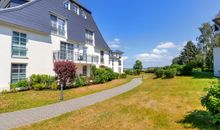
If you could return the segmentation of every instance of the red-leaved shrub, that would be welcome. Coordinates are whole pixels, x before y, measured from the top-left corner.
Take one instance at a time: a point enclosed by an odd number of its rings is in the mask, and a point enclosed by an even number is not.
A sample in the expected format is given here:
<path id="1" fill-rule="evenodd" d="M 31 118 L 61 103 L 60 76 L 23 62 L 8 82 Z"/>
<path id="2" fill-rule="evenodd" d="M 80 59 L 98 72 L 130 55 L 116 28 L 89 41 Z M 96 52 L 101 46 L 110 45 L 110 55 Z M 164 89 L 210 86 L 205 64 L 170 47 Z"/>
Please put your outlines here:
<path id="1" fill-rule="evenodd" d="M 67 61 L 57 61 L 59 62 L 55 62 L 54 65 L 54 70 L 57 75 L 58 79 L 60 82 L 60 83 L 64 85 L 65 88 L 66 86 L 66 85 L 75 79 L 76 75 L 76 70 L 77 70 L 76 66 L 73 62 Z"/>

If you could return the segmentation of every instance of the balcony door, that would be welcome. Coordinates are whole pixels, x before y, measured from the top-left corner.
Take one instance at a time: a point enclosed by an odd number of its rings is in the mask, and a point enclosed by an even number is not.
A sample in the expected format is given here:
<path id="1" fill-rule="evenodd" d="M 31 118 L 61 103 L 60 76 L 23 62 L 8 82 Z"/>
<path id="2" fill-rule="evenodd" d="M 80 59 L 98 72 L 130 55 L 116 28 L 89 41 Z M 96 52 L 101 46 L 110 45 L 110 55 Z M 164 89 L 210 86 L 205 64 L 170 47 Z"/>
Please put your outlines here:
<path id="1" fill-rule="evenodd" d="M 74 45 L 69 43 L 61 42 L 60 47 L 60 55 L 61 59 L 66 60 L 74 60 Z"/>

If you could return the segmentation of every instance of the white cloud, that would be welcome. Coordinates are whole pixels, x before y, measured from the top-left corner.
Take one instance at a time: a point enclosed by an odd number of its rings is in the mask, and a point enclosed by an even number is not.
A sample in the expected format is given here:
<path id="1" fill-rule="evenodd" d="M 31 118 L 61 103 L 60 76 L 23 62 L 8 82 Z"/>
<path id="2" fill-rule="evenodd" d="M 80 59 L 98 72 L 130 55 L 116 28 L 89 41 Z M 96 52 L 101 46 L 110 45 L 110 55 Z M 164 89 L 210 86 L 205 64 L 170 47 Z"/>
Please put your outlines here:
<path id="1" fill-rule="evenodd" d="M 109 42 L 109 47 L 113 49 L 116 49 L 121 47 L 120 44 L 120 39 L 119 38 L 115 38 L 115 39 L 112 40 L 114 41 Z"/>
<path id="2" fill-rule="evenodd" d="M 164 42 L 162 43 L 155 48 L 162 49 L 167 49 L 176 48 L 177 46 L 172 42 Z"/>
<path id="3" fill-rule="evenodd" d="M 153 53 L 156 54 L 161 54 L 169 52 L 165 49 L 159 49 L 155 48 L 154 50 L 153 48 Z"/>
<path id="4" fill-rule="evenodd" d="M 129 59 L 129 57 L 128 56 L 124 56 L 123 59 L 124 61 Z"/>

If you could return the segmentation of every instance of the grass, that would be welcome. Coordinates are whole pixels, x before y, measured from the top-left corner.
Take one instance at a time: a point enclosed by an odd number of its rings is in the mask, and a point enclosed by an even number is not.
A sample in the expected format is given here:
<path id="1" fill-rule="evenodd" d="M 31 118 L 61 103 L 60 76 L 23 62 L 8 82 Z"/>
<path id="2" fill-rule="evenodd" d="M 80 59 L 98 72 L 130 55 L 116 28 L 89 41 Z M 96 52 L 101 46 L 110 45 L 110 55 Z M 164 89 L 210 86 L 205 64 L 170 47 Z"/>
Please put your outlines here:
<path id="1" fill-rule="evenodd" d="M 51 91 L 47 90 L 43 91 L 38 91 L 30 90 L 32 91 L 27 91 L 15 93 L 4 94 L 0 94 L 0 113 L 11 112 L 19 110 L 37 107 L 52 104 L 58 102 L 59 102 L 60 91 Z M 113 81 L 103 84 L 93 85 L 91 86 L 78 88 L 66 90 L 64 92 L 64 99 L 67 100 L 74 98 L 83 96 L 97 92 L 115 87 L 119 86 L 123 84 L 127 83 L 133 79 L 133 77 L 129 76 L 128 78 L 124 79 L 113 80 Z"/>
<path id="2" fill-rule="evenodd" d="M 200 104 L 200 97 L 205 94 L 204 89 L 205 88 L 210 86 L 210 81 L 217 80 L 208 75 L 204 76 L 201 78 L 197 78 L 198 74 L 196 74 L 192 77 L 177 77 L 174 79 L 154 79 L 154 75 L 150 74 L 145 76 L 143 84 L 131 91 L 108 100 L 88 107 L 74 112 L 68 113 L 58 117 L 45 121 L 31 125 L 19 128 L 17 129 L 26 130 L 33 129 L 37 130 L 41 129 L 42 130 L 52 129 L 57 130 L 65 129 L 86 130 L 119 130 L 144 130 L 148 129 L 153 130 L 169 130 L 174 129 L 178 130 L 185 129 L 208 129 L 212 130 L 216 129 L 220 129 L 220 126 L 213 126 L 210 122 L 210 118 L 208 114 Z"/>

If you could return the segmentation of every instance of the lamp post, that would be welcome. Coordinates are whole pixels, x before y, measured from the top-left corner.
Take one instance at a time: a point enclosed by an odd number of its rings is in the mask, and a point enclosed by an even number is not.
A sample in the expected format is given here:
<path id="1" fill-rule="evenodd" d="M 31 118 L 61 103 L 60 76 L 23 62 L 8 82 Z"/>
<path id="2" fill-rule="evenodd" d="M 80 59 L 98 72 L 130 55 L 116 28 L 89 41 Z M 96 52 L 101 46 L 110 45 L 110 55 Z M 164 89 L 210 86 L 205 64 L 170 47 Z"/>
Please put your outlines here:
<path id="1" fill-rule="evenodd" d="M 63 84 L 61 84 L 60 97 L 60 101 L 63 101 L 64 100 L 63 89 Z"/>

